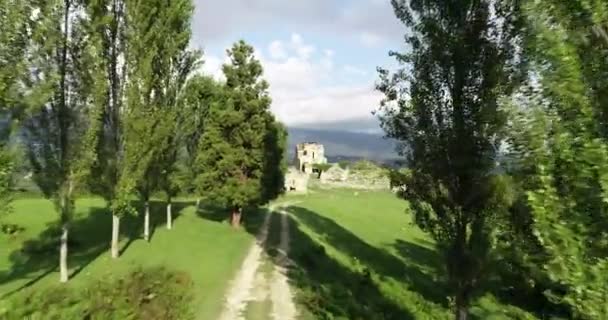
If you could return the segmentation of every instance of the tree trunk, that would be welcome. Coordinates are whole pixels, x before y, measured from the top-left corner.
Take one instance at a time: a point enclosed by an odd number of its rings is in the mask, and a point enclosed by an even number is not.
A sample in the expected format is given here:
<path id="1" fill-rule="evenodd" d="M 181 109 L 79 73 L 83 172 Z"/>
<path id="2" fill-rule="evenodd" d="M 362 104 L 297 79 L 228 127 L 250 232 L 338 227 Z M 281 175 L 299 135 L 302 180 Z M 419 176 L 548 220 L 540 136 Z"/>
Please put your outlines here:
<path id="1" fill-rule="evenodd" d="M 144 237 L 145 241 L 149 242 L 150 230 L 150 214 L 149 201 L 147 200 L 145 201 L 144 224 Z"/>
<path id="2" fill-rule="evenodd" d="M 113 218 L 112 225 L 112 231 L 111 250 L 111 254 L 112 258 L 116 258 L 115 259 L 119 257 L 119 250 L 118 246 L 119 236 L 119 230 L 120 218 L 114 214 L 113 213 L 112 220 Z"/>
<path id="3" fill-rule="evenodd" d="M 60 282 L 64 283 L 68 281 L 68 267 L 67 263 L 68 249 L 68 225 L 65 221 L 62 226 L 62 232 L 60 242 Z"/>
<path id="4" fill-rule="evenodd" d="M 231 225 L 236 228 L 240 226 L 240 224 L 242 213 L 242 208 L 239 207 L 235 207 L 232 212 L 231 217 Z"/>
<path id="5" fill-rule="evenodd" d="M 196 204 L 197 210 L 199 208 L 201 200 L 199 197 L 196 202 Z"/>
<path id="6" fill-rule="evenodd" d="M 172 228 L 172 208 L 171 197 L 169 197 L 168 196 L 166 213 L 167 217 L 167 229 L 171 230 Z"/>
<path id="7" fill-rule="evenodd" d="M 467 320 L 468 318 L 468 299 L 463 295 L 465 294 L 457 294 L 455 301 L 456 306 L 455 315 L 455 319 L 458 320 Z"/>

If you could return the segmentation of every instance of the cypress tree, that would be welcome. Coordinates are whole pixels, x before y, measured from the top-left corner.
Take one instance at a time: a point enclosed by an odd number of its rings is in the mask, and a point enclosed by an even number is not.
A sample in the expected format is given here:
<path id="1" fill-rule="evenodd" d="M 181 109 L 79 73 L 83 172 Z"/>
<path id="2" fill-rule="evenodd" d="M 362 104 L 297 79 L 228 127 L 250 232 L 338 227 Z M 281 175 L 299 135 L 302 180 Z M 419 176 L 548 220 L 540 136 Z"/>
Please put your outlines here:
<path id="1" fill-rule="evenodd" d="M 230 63 L 223 65 L 223 71 L 227 81 L 218 101 L 211 104 L 205 124 L 205 130 L 200 139 L 195 167 L 199 174 L 196 180 L 197 191 L 204 198 L 231 209 L 231 224 L 236 227 L 240 225 L 243 209 L 253 207 L 264 203 L 277 194 L 277 177 L 270 178 L 269 165 L 276 165 L 280 143 L 273 143 L 269 137 L 271 129 L 277 134 L 279 130 L 269 109 L 271 102 L 268 92 L 268 83 L 262 79 L 263 69 L 259 61 L 254 56 L 254 49 L 243 41 L 238 41 L 228 52 Z M 277 142 L 285 136 L 277 135 Z M 272 181 L 273 185 L 264 185 L 268 181 Z M 273 144 L 278 147 L 271 148 Z"/>

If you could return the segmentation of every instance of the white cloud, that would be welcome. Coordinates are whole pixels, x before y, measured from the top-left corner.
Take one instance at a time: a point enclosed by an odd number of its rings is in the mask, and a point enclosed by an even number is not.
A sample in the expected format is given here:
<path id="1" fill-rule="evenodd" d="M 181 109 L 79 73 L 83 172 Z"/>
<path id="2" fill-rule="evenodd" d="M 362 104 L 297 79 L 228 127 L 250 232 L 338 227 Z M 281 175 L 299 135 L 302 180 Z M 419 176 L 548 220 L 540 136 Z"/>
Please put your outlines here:
<path id="1" fill-rule="evenodd" d="M 362 69 L 355 66 L 349 65 L 345 65 L 343 68 L 346 73 L 350 75 L 364 76 L 368 75 L 368 72 Z"/>
<path id="2" fill-rule="evenodd" d="M 381 98 L 379 93 L 374 91 L 373 84 L 361 84 L 350 86 L 330 84 L 337 75 L 334 65 L 335 52 L 330 49 L 324 49 L 320 55 L 312 56 L 314 50 L 302 55 L 302 48 L 309 48 L 313 47 L 305 42 L 300 35 L 295 34 L 291 36 L 292 51 L 288 51 L 289 57 L 284 60 L 273 59 L 272 55 L 268 58 L 264 56 L 260 57 L 265 69 L 265 76 L 270 84 L 270 89 L 273 100 L 273 111 L 279 119 L 289 125 L 305 125 L 313 123 L 324 123 L 371 117 L 371 111 L 377 107 Z"/>
<path id="3" fill-rule="evenodd" d="M 279 119 L 289 126 L 300 126 L 321 125 L 325 123 L 372 119 L 371 111 L 379 105 L 381 94 L 375 91 L 372 83 L 360 83 L 353 85 L 336 85 L 336 76 L 349 74 L 366 75 L 365 71 L 356 67 L 348 65 L 335 67 L 335 54 L 333 50 L 327 49 L 321 50 L 319 54 L 314 54 L 316 50 L 306 49 L 315 47 L 305 42 L 301 35 L 293 34 L 287 45 L 279 40 L 272 41 L 268 46 L 266 51 L 256 50 L 256 56 L 262 63 L 265 71 L 264 78 L 270 83 L 270 91 L 273 101 L 272 110 Z M 222 58 L 207 55 L 203 72 L 214 75 L 217 79 L 221 71 Z M 377 130 L 376 126 L 361 128 L 361 130 Z M 374 120 L 361 123 L 375 124 Z"/>
<path id="4" fill-rule="evenodd" d="M 377 34 L 371 32 L 365 31 L 361 33 L 359 38 L 361 43 L 362 44 L 367 47 L 376 47 L 381 44 L 384 40 L 382 37 Z"/>
<path id="5" fill-rule="evenodd" d="M 341 38 L 357 37 L 364 32 L 372 33 L 384 39 L 391 39 L 399 42 L 403 33 L 403 27 L 394 14 L 389 0 L 365 0 L 343 3 L 338 1 L 318 0 L 295 1 L 277 0 L 194 0 L 195 6 L 195 15 L 193 21 L 194 38 L 199 46 L 205 45 L 211 42 L 228 38 L 235 39 L 242 37 L 246 32 L 262 32 L 275 31 L 279 28 L 289 28 L 293 30 L 305 30 L 335 35 Z"/>
<path id="6" fill-rule="evenodd" d="M 303 40 L 301 35 L 294 33 L 291 37 L 291 41 L 290 45 L 292 49 L 293 50 L 297 53 L 298 57 L 305 60 L 308 60 L 312 54 L 316 51 L 315 47 L 310 45 L 306 45 Z"/>
<path id="7" fill-rule="evenodd" d="M 223 79 L 222 66 L 223 62 L 222 62 L 221 58 L 208 55 L 204 57 L 204 63 L 202 67 L 202 72 L 205 74 L 213 76 L 216 79 Z"/>
<path id="8" fill-rule="evenodd" d="M 269 46 L 268 50 L 270 54 L 273 59 L 283 59 L 287 58 L 287 53 L 282 42 L 277 40 L 272 42 Z"/>

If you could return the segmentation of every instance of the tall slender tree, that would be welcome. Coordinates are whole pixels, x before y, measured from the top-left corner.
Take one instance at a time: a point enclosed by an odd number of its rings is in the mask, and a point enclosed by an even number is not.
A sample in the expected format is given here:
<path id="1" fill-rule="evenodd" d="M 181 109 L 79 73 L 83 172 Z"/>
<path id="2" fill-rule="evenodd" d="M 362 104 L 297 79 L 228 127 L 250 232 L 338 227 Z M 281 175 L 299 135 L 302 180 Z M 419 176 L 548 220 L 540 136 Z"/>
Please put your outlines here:
<path id="1" fill-rule="evenodd" d="M 39 12 L 34 19 L 36 26 L 33 32 L 31 42 L 31 53 L 28 66 L 29 74 L 28 118 L 25 122 L 25 140 L 28 145 L 28 154 L 33 169 L 34 179 L 45 195 L 53 200 L 59 213 L 61 226 L 60 255 L 60 282 L 68 282 L 68 268 L 67 264 L 69 223 L 73 215 L 75 196 L 94 158 L 93 147 L 96 138 L 89 130 L 98 127 L 98 119 L 94 109 L 90 107 L 88 100 L 91 96 L 91 82 L 87 54 L 81 32 L 80 20 L 75 13 L 82 9 L 75 0 L 54 0 L 40 3 L 36 8 Z"/>
<path id="2" fill-rule="evenodd" d="M 136 162 L 128 164 L 131 173 L 137 173 L 134 177 L 145 192 L 144 235 L 147 240 L 149 233 L 149 194 L 153 187 L 164 187 L 166 179 L 162 178 L 168 167 L 161 165 L 170 161 L 172 166 L 175 161 L 175 155 L 179 142 L 176 138 L 177 101 L 182 88 L 191 71 L 197 66 L 198 52 L 188 50 L 190 35 L 190 21 L 193 10 L 191 0 L 166 1 L 162 0 L 150 1 L 134 1 L 129 2 L 128 11 L 128 33 L 129 55 L 132 60 L 128 61 L 128 94 L 129 113 L 137 115 L 130 120 L 126 127 L 130 137 L 128 143 L 129 151 L 140 156 L 133 158 Z M 173 195 L 173 188 L 164 188 L 169 190 L 169 195 Z M 168 215 L 170 212 L 170 205 L 168 205 Z M 151 176 L 152 171 L 157 175 Z"/>
<path id="3" fill-rule="evenodd" d="M 254 56 L 253 48 L 241 40 L 227 52 L 231 62 L 222 66 L 226 81 L 224 91 L 219 101 L 212 104 L 205 125 L 205 130 L 200 139 L 195 167 L 199 173 L 196 180 L 197 191 L 203 197 L 231 209 L 231 224 L 236 227 L 240 225 L 243 208 L 253 207 L 268 201 L 270 196 L 277 195 L 273 190 L 265 190 L 264 183 L 268 174 L 266 164 L 277 156 L 272 152 L 279 152 L 278 143 L 274 149 L 268 146 L 268 136 L 271 129 L 276 128 L 275 121 L 269 109 L 271 102 L 268 92 L 268 83 L 261 79 L 263 72 L 261 64 Z"/>
<path id="4" fill-rule="evenodd" d="M 126 0 L 103 1 L 99 0 L 86 1 L 85 12 L 89 18 L 86 29 L 92 51 L 96 53 L 96 67 L 94 76 L 96 87 L 96 93 L 94 103 L 99 115 L 103 122 L 103 126 L 97 131 L 96 152 L 96 161 L 93 166 L 90 182 L 90 189 L 101 195 L 109 202 L 112 214 L 112 227 L 111 256 L 116 259 L 120 253 L 118 247 L 120 224 L 120 217 L 125 214 L 134 213 L 129 201 L 130 192 L 135 188 L 136 183 L 132 177 L 130 169 L 125 166 L 127 162 L 125 124 L 132 114 L 127 113 L 125 87 L 127 72 L 127 64 L 129 60 L 126 55 Z"/>
<path id="5" fill-rule="evenodd" d="M 535 266 L 535 270 L 555 283 L 556 290 L 544 291 L 552 301 L 569 306 L 577 319 L 599 319 L 608 317 L 608 181 L 608 128 L 607 124 L 608 72 L 608 2 L 580 0 L 564 1 L 527 1 L 524 11 L 528 27 L 526 49 L 533 63 L 529 83 L 509 102 L 513 113 L 510 139 L 512 158 L 516 160 L 513 173 L 524 193 L 525 219 L 518 219 L 515 223 L 527 222 L 525 239 L 533 239 L 537 245 L 536 252 L 526 252 L 520 256 L 530 257 L 526 262 Z"/>
<path id="6" fill-rule="evenodd" d="M 396 15 L 409 29 L 405 39 L 409 49 L 407 53 L 390 53 L 405 67 L 392 74 L 385 70 L 380 70 L 381 80 L 378 87 L 386 96 L 380 116 L 387 135 L 402 142 L 400 153 L 407 157 L 411 171 L 407 175 L 395 174 L 407 187 L 399 194 L 409 201 L 417 225 L 433 236 L 444 255 L 449 288 L 454 299 L 456 319 L 467 320 L 469 304 L 480 288 L 492 248 L 496 216 L 507 209 L 512 199 L 508 180 L 496 171 L 497 154 L 504 134 L 505 114 L 498 110 L 498 98 L 503 94 L 509 94 L 512 87 L 515 35 L 519 16 L 515 1 L 468 0 L 462 1 L 432 0 L 428 1 L 392 0 Z"/>

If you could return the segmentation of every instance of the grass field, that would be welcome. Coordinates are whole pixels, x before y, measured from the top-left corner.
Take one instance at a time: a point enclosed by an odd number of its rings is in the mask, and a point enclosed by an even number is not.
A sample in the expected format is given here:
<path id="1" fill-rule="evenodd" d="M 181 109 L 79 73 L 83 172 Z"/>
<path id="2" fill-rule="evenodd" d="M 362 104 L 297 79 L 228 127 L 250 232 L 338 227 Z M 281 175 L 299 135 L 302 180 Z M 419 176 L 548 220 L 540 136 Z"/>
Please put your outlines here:
<path id="1" fill-rule="evenodd" d="M 304 196 L 290 196 L 289 201 L 300 201 L 288 208 L 292 221 L 292 257 L 296 266 L 290 272 L 292 283 L 297 292 L 302 314 L 308 314 L 307 319 L 330 318 L 327 314 L 340 319 L 445 319 L 452 318 L 443 281 L 442 257 L 435 250 L 432 240 L 413 224 L 405 202 L 386 192 L 367 192 L 348 190 L 323 190 Z M 472 309 L 474 319 L 532 319 L 531 315 L 515 307 L 499 303 L 490 294 L 476 301 Z"/>
<path id="2" fill-rule="evenodd" d="M 139 266 L 155 266 L 162 265 L 168 268 L 189 273 L 194 281 L 195 299 L 192 304 L 198 319 L 214 319 L 220 313 L 224 293 L 229 281 L 240 265 L 242 259 L 254 239 L 250 233 L 234 230 L 227 224 L 218 222 L 222 215 L 206 215 L 204 219 L 197 214 L 193 204 L 185 201 L 175 203 L 175 212 L 179 212 L 172 230 L 166 230 L 164 223 L 164 203 L 153 203 L 151 216 L 153 231 L 150 243 L 146 243 L 141 236 L 143 228 L 141 217 L 122 218 L 121 224 L 123 253 L 118 260 L 112 260 L 109 255 L 111 217 L 101 199 L 84 199 L 77 202 L 78 213 L 71 227 L 69 264 L 72 277 L 68 286 L 81 286 L 89 281 L 121 276 Z M 22 199 L 14 202 L 14 212 L 6 218 L 6 222 L 21 225 L 26 229 L 15 237 L 0 236 L 0 295 L 5 299 L 58 283 L 59 278 L 57 264 L 57 245 L 53 241 L 55 214 L 51 203 L 41 199 Z"/>
<path id="3" fill-rule="evenodd" d="M 289 256 L 293 262 L 288 273 L 301 320 L 326 319 L 447 319 L 452 317 L 443 277 L 442 260 L 428 236 L 412 224 L 406 203 L 387 192 L 370 192 L 347 190 L 314 190 L 307 195 L 289 195 L 278 199 L 276 203 L 291 203 L 286 208 L 290 224 L 291 250 Z M 123 253 L 117 261 L 109 257 L 111 218 L 101 199 L 84 199 L 77 202 L 78 213 L 71 227 L 69 260 L 72 279 L 67 286 L 76 287 L 109 277 L 119 277 L 139 266 L 164 266 L 170 269 L 187 272 L 194 281 L 195 298 L 192 307 L 198 319 L 213 320 L 220 314 L 226 290 L 251 245 L 263 219 L 263 211 L 247 215 L 244 230 L 235 230 L 223 221 L 225 214 L 212 207 L 197 211 L 193 203 L 184 200 L 175 203 L 177 215 L 173 230 L 166 230 L 164 224 L 164 203 L 153 202 L 152 219 L 153 231 L 150 244 L 141 239 L 142 217 L 125 217 L 121 223 Z M 50 202 L 40 199 L 21 199 L 14 202 L 14 212 L 5 218 L 5 222 L 24 226 L 24 230 L 14 237 L 0 234 L 0 293 L 5 300 L 58 283 L 56 215 Z M 475 302 L 472 312 L 475 319 L 534 319 L 530 314 L 487 295 Z M 272 305 L 269 300 L 248 304 L 244 317 L 249 320 L 266 320 Z M 280 226 L 278 214 L 273 214 L 265 250 L 271 257 L 277 253 Z M 272 261 L 262 266 L 264 272 L 272 270 Z"/>

